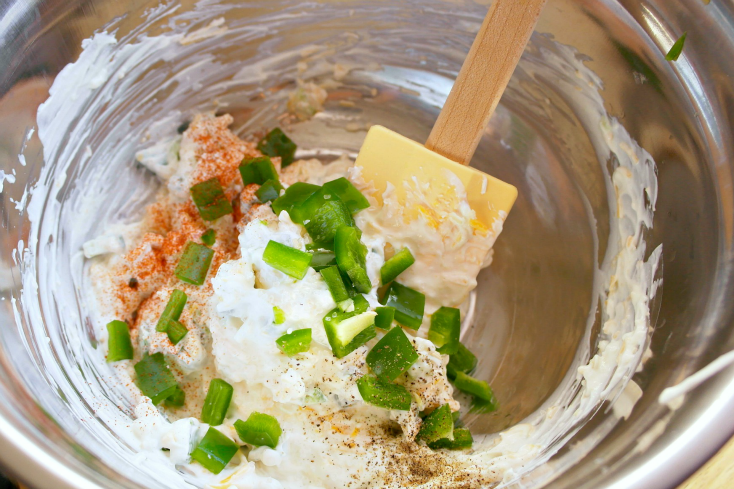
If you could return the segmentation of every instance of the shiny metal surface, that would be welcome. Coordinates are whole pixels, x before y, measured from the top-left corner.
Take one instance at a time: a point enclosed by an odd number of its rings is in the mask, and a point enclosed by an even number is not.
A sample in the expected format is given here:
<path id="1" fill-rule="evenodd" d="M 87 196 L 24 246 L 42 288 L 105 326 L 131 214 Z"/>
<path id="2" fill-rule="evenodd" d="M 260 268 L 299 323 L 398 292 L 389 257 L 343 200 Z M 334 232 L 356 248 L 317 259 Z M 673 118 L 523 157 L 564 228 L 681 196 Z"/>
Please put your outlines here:
<path id="1" fill-rule="evenodd" d="M 537 28 L 560 42 L 577 47 L 604 82 L 606 108 L 657 161 L 660 189 L 650 249 L 662 242 L 664 284 L 651 346 L 652 357 L 634 379 L 645 392 L 628 419 L 618 422 L 605 406 L 549 464 L 556 477 L 549 488 L 672 488 L 702 464 L 734 431 L 734 373 L 730 370 L 701 386 L 674 412 L 656 402 L 658 394 L 734 346 L 732 319 L 732 235 L 734 231 L 733 138 L 734 6 L 729 2 L 672 1 L 550 0 Z M 571 113 L 556 99 L 550 113 L 536 113 L 523 97 L 524 81 L 515 77 L 474 158 L 476 166 L 519 187 L 520 199 L 497 245 L 494 265 L 480 276 L 476 322 L 462 338 L 482 355 L 478 374 L 489 378 L 503 406 L 498 413 L 468 419 L 473 431 L 491 433 L 515 424 L 542 405 L 567 373 L 583 336 L 592 302 L 590 282 L 608 236 L 608 211 L 601 173 L 592 147 Z M 131 30 L 157 1 L 48 1 L 4 3 L 0 11 L 0 170 L 17 172 L 15 184 L 6 183 L 0 202 L 2 212 L 0 289 L 0 400 L 0 447 L 0 464 L 37 488 L 140 487 L 133 470 L 102 441 L 86 435 L 85 421 L 76 418 L 43 373 L 34 344 L 40 340 L 11 315 L 10 300 L 17 297 L 19 284 L 13 254 L 19 240 L 26 238 L 27 224 L 15 208 L 27 184 L 36 181 L 42 160 L 37 136 L 23 143 L 28 129 L 35 126 L 35 114 L 57 72 L 79 55 L 81 41 L 114 18 L 121 34 Z M 473 2 L 390 2 L 391 23 L 369 23 L 385 2 L 312 2 L 298 14 L 310 22 L 293 29 L 281 47 L 304 45 L 345 32 L 400 32 L 407 49 L 396 54 L 405 70 L 373 75 L 355 73 L 346 83 L 379 87 L 384 97 L 364 100 L 358 106 L 366 121 L 388 122 L 407 136 L 424 141 L 438 112 L 435 100 L 395 88 L 400 82 L 425 81 L 439 96 L 449 88 L 426 74 L 454 75 L 486 8 Z M 302 134 L 317 149 L 357 151 L 361 137 L 336 135 L 328 128 L 352 111 L 333 102 Z M 246 127 L 259 102 L 242 96 L 254 87 L 241 87 L 221 96 L 236 119 L 235 127 Z M 242 20 L 279 9 L 290 2 L 243 2 L 244 8 L 227 13 L 227 20 Z M 662 52 L 683 30 L 689 33 L 684 57 L 676 64 L 665 62 Z M 235 49 L 221 47 L 221 55 L 248 59 L 256 54 L 261 39 Z M 356 12 L 353 16 L 318 17 L 320 5 L 333 3 Z M 465 9 L 461 25 L 442 19 L 440 12 Z M 192 111 L 206 106 L 202 97 L 181 110 Z M 595 444 L 599 445 L 579 461 L 579 447 Z M 242 130 L 269 125 L 266 116 Z M 25 154 L 28 166 L 18 166 L 17 153 Z M 553 97 L 552 86 L 538 96 Z M 193 8 L 194 2 L 183 2 L 182 10 Z M 211 19 L 221 14 L 211 5 Z"/>

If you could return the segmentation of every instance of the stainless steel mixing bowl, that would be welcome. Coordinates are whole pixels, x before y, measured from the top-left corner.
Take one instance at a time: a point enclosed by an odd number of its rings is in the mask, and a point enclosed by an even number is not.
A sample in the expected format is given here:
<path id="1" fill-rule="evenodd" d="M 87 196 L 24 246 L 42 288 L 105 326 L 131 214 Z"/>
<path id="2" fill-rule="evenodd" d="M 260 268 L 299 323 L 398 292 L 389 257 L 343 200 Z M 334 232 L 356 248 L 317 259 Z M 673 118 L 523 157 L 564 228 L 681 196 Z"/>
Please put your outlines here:
<path id="1" fill-rule="evenodd" d="M 575 437 L 549 461 L 532 484 L 561 488 L 672 488 L 693 472 L 734 433 L 734 369 L 729 369 L 693 391 L 675 411 L 658 403 L 658 395 L 734 346 L 732 322 L 734 207 L 732 120 L 734 116 L 734 5 L 731 1 L 671 0 L 550 0 L 536 30 L 575 48 L 603 81 L 605 107 L 656 160 L 660 190 L 648 251 L 663 243 L 663 291 L 655 305 L 656 324 L 650 345 L 652 356 L 633 379 L 644 391 L 628 418 L 620 420 L 606 402 Z M 176 29 L 154 1 L 140 0 L 7 0 L 0 5 L 0 171 L 14 175 L 1 192 L 0 276 L 0 466 L 37 488 L 159 487 L 163 484 L 143 481 L 134 464 L 114 447 L 116 438 L 91 433 L 102 424 L 89 405 L 65 381 L 82 362 L 64 342 L 95 340 L 58 331 L 59 312 L 43 291 L 20 296 L 19 251 L 29 238 L 23 190 L 37 181 L 43 162 L 35 115 L 58 71 L 78 57 L 82 41 L 110 22 L 120 39 L 145 24 L 152 35 Z M 520 198 L 497 245 L 494 265 L 480 276 L 475 324 L 463 337 L 481 351 L 480 374 L 489 378 L 503 405 L 498 413 L 469 420 L 474 431 L 490 434 L 515 424 L 540 407 L 567 374 L 582 343 L 598 341 L 598 317 L 590 338 L 585 337 L 587 318 L 595 312 L 590 284 L 608 236 L 608 208 L 599 164 L 578 120 L 547 83 L 515 77 L 474 159 L 478 167 L 520 187 Z M 384 95 L 347 107 L 333 101 L 302 133 L 304 152 L 323 156 L 358 149 L 362 134 L 333 131 L 337 121 L 350 119 L 357 110 L 368 122 L 386 122 L 416 140 L 424 140 L 487 8 L 473 1 L 255 1 L 182 3 L 176 15 L 192 11 L 191 22 L 201 27 L 222 15 L 230 25 L 248 26 L 267 18 L 272 22 L 241 43 L 210 42 L 200 45 L 214 54 L 210 61 L 212 90 L 203 87 L 184 100 L 166 101 L 176 86 L 164 83 L 175 73 L 175 61 L 157 66 L 139 81 L 138 97 L 153 93 L 153 103 L 141 108 L 135 97 L 119 105 L 121 113 L 136 109 L 140 126 L 162 112 L 180 110 L 182 119 L 198 110 L 210 109 L 214 97 L 234 116 L 241 133 L 273 124 L 274 115 L 260 110 L 294 85 L 295 62 L 283 66 L 279 77 L 216 85 L 232 78 L 237 66 L 223 61 L 237 59 L 242 67 L 281 51 L 328 41 L 337 53 L 360 58 L 349 36 L 356 36 L 388 69 L 374 73 L 354 71 L 346 84 L 377 87 Z M 676 63 L 665 62 L 664 52 L 684 30 L 689 34 L 683 57 Z M 32 328 L 25 316 L 13 312 L 28 299 L 46 323 L 45 329 Z M 89 141 L 102 146 L 119 120 L 111 118 L 108 125 L 96 127 Z M 128 172 L 135 148 L 125 146 L 112 164 Z M 551 38 L 535 34 L 528 56 Z M 546 112 L 537 111 L 531 100 L 548 100 Z M 110 196 L 108 217 L 113 218 L 116 197 Z M 69 172 L 68 188 L 79 175 Z"/>

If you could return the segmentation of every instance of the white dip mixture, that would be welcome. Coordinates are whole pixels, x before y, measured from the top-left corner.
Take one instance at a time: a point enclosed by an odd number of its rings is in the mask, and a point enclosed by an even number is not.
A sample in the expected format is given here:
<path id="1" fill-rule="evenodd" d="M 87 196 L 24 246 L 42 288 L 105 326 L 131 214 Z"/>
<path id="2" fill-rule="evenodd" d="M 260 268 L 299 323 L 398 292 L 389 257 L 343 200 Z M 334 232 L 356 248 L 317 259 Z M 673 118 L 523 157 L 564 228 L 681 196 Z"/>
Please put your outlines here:
<path id="1" fill-rule="evenodd" d="M 286 211 L 276 214 L 256 196 L 260 184 L 244 184 L 238 167 L 243 160 L 261 156 L 255 145 L 264 132 L 244 141 L 236 136 L 279 125 L 267 116 L 275 105 L 288 106 L 296 121 L 308 121 L 354 66 L 328 61 L 337 50 L 375 71 L 385 62 L 385 79 L 395 76 L 374 38 L 344 35 L 331 45 L 300 47 L 271 55 L 267 39 L 259 56 L 242 66 L 223 65 L 206 49 L 279 31 L 288 16 L 259 19 L 258 30 L 249 25 L 231 28 L 203 11 L 183 13 L 157 36 L 143 34 L 147 26 L 173 15 L 177 7 L 164 6 L 150 12 L 139 30 L 121 38 L 110 28 L 85 41 L 78 61 L 61 70 L 37 116 L 45 162 L 38 181 L 16 205 L 29 216 L 28 240 L 19 243 L 16 259 L 24 282 L 20 300 L 13 303 L 17 315 L 50 339 L 37 353 L 75 417 L 88 420 L 80 444 L 142 486 L 239 488 L 456 487 L 533 484 L 553 476 L 547 462 L 603 403 L 618 398 L 645 357 L 650 329 L 650 302 L 657 288 L 656 271 L 662 249 L 646 250 L 645 233 L 651 226 L 657 190 L 654 161 L 604 109 L 600 79 L 585 66 L 576 51 L 536 35 L 517 72 L 527 83 L 546 82 L 563 99 L 587 133 L 605 178 L 610 233 L 592 283 L 602 325 L 597 346 L 589 348 L 595 308 L 572 369 L 546 402 L 522 422 L 495 434 L 474 433 L 470 449 L 459 422 L 452 431 L 440 422 L 432 433 L 443 435 L 427 447 L 426 415 L 492 406 L 480 398 L 460 403 L 447 371 L 449 356 L 438 353 L 428 334 L 438 307 L 465 308 L 479 271 L 491 262 L 491 249 L 501 226 L 488 231 L 471 224 L 473 217 L 458 186 L 451 207 L 404 213 L 386 194 L 385 207 L 378 207 L 368 185 L 345 157 L 326 165 L 312 159 L 283 165 L 277 156 L 271 157 L 284 191 L 301 181 L 318 185 L 346 177 L 368 200 L 369 208 L 350 211 L 364 247 L 363 273 L 349 279 L 369 285 L 338 304 L 320 271 L 306 265 L 303 277 L 286 274 L 263 257 L 272 241 L 294 250 L 291 273 L 313 244 L 310 230 Z M 367 399 L 358 381 L 376 374 L 367 355 L 388 332 L 374 326 L 383 293 L 380 273 L 385 261 L 406 248 L 416 260 L 395 281 L 426 296 L 422 319 L 400 326 L 417 358 L 389 383 L 401 394 Z M 213 116 L 209 108 L 225 115 L 227 107 L 215 97 L 239 83 L 253 100 L 274 99 L 247 112 L 248 129 L 231 128 L 229 115 Z M 190 241 L 214 251 L 202 286 L 181 282 L 175 271 Z M 158 378 L 133 367 L 144 359 L 162 358 L 174 384 L 156 406 L 141 390 L 141 377 Z M 216 202 L 232 211 L 206 222 L 192 201 L 190 187 L 214 178 L 218 179 L 225 197 Z M 232 386 L 232 398 L 222 422 L 211 426 L 200 419 L 213 378 Z M 108 321 L 127 321 L 134 358 L 108 363 Z M 236 445 L 221 468 L 200 456 L 209 430 L 217 430 L 219 446 Z M 431 87 L 419 95 L 440 104 L 452 80 L 431 73 Z M 186 305 L 158 331 L 158 323 L 176 289 L 186 294 Z M 292 96 L 251 89 L 267 79 L 293 80 Z M 351 327 L 336 344 L 327 334 L 324 318 L 334 314 Z M 344 129 L 323 125 L 340 137 L 358 139 L 369 121 L 347 121 Z M 175 128 L 185 117 L 177 110 L 189 98 L 199 114 L 178 137 Z M 281 337 L 310 328 L 310 339 L 289 343 L 299 351 L 285 354 Z M 146 70 L 158 65 L 176 66 L 169 79 L 157 79 Z M 155 175 L 155 181 L 131 170 L 133 156 Z M 354 350 L 338 356 L 335 350 L 360 337 Z M 186 334 L 174 344 L 172 323 L 184 327 Z M 326 73 L 334 77 L 318 86 L 309 80 Z M 264 428 L 273 444 L 251 435 Z M 398 409 L 375 405 L 406 399 Z M 573 453 L 580 457 L 594 446 L 594 440 Z M 247 424 L 252 413 L 260 413 L 260 424 Z M 98 128 L 116 128 L 98 136 Z M 65 345 L 60 356 L 53 345 Z"/>

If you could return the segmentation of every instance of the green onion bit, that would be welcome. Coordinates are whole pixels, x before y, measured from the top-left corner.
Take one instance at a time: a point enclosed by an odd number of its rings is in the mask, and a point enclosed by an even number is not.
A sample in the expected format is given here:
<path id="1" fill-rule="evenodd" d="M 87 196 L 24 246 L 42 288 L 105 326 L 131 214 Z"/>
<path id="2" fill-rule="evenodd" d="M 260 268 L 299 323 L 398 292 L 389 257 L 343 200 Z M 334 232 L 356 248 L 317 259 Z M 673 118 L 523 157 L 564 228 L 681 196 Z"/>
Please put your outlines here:
<path id="1" fill-rule="evenodd" d="M 205 435 L 191 454 L 191 458 L 199 463 L 208 470 L 215 474 L 219 474 L 232 459 L 239 449 L 238 445 L 232 440 L 214 428 L 210 427 Z"/>
<path id="2" fill-rule="evenodd" d="M 213 221 L 225 215 L 233 212 L 232 205 L 225 195 L 224 190 L 218 179 L 215 177 L 190 187 L 190 192 L 193 200 L 202 218 L 207 221 Z"/>
<path id="3" fill-rule="evenodd" d="M 209 386 L 202 410 L 201 417 L 201 421 L 212 426 L 219 426 L 224 420 L 233 396 L 233 387 L 225 381 L 216 377 L 211 382 Z"/>
<path id="4" fill-rule="evenodd" d="M 180 317 L 187 301 L 187 295 L 182 291 L 178 289 L 173 290 L 165 307 L 156 325 L 156 331 L 163 332 L 167 331 L 169 326 L 169 321 L 174 320 L 178 321 Z"/>
<path id="5" fill-rule="evenodd" d="M 161 402 L 177 392 L 179 387 L 173 375 L 166 364 L 163 353 L 158 352 L 152 355 L 145 353 L 140 361 L 136 363 L 134 367 L 137 378 L 137 384 L 143 394 L 151 399 L 154 405 L 158 405 Z"/>
<path id="6" fill-rule="evenodd" d="M 233 424 L 240 439 L 245 443 L 255 446 L 267 446 L 273 449 L 277 446 L 282 430 L 277 419 L 270 415 L 257 412 L 252 412 L 246 421 L 238 420 Z"/>
<path id="7" fill-rule="evenodd" d="M 272 240 L 267 245 L 263 254 L 263 261 L 272 267 L 290 276 L 299 280 L 304 278 L 309 268 L 312 256 L 311 254 L 282 244 Z"/>
<path id="8" fill-rule="evenodd" d="M 108 349 L 107 362 L 110 363 L 133 358 L 133 348 L 127 323 L 119 320 L 113 320 L 107 324 L 108 338 Z"/>
<path id="9" fill-rule="evenodd" d="M 206 246 L 193 242 L 188 242 L 175 270 L 175 275 L 182 281 L 190 284 L 199 286 L 204 283 L 207 273 L 214 255 L 214 251 Z"/>

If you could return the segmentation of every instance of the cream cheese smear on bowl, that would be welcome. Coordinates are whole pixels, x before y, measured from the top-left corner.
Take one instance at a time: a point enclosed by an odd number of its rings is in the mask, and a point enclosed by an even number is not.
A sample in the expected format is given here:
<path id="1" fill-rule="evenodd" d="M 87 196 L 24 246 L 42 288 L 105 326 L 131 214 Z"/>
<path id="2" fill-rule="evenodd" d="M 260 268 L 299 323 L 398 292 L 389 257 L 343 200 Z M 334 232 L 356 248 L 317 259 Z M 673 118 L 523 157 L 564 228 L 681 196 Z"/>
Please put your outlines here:
<path id="1" fill-rule="evenodd" d="M 308 53 L 293 52 L 301 77 L 287 104 L 292 115 L 282 126 L 235 128 L 226 106 L 200 111 L 184 126 L 176 109 L 114 141 L 89 139 L 93 127 L 85 114 L 105 113 L 109 121 L 141 124 L 119 113 L 126 93 L 142 89 L 135 80 L 151 66 L 178 51 L 228 31 L 223 19 L 196 31 L 118 38 L 112 29 L 85 41 L 79 60 L 61 70 L 37 116 L 45 161 L 38 183 L 16 204 L 26 208 L 31 225 L 29 240 L 16 250 L 26 297 L 35 294 L 76 310 L 76 295 L 56 279 L 53 267 L 62 259 L 75 264 L 74 288 L 83 299 L 79 315 L 89 322 L 90 341 L 79 327 L 64 336 L 80 362 L 79 377 L 68 379 L 83 397 L 78 413 L 90 408 L 101 422 L 89 428 L 130 458 L 147 476 L 173 487 L 252 488 L 433 487 L 505 487 L 517 484 L 559 450 L 603 402 L 630 391 L 630 379 L 645 357 L 651 329 L 650 305 L 659 283 L 656 274 L 662 249 L 645 249 L 658 192 L 653 160 L 604 109 L 600 81 L 569 48 L 547 40 L 541 57 L 524 64 L 525 73 L 556 77 L 558 89 L 571 94 L 575 112 L 589 130 L 599 160 L 616 162 L 606 170 L 610 215 L 609 242 L 592 284 L 601 309 L 602 327 L 597 345 L 580 352 L 571 372 L 544 405 L 521 423 L 494 434 L 473 433 L 461 423 L 466 412 L 492 412 L 500 402 L 485 379 L 472 376 L 478 352 L 460 342 L 460 330 L 472 321 L 472 295 L 480 271 L 492 265 L 492 247 L 502 231 L 502 221 L 489 230 L 476 221 L 460 182 L 439 202 L 428 201 L 419 177 L 406 183 L 407 202 L 400 206 L 389 189 L 378 197 L 345 154 L 328 162 L 298 158 L 287 128 L 316 114 L 347 68 L 334 66 L 334 83 L 317 86 L 308 81 Z M 149 171 L 148 181 L 119 181 L 112 188 L 123 194 L 140 185 L 152 189 L 123 200 L 108 192 L 117 175 L 97 159 L 98 170 L 84 173 L 71 187 L 68 166 L 74 158 L 87 163 L 120 147 L 134 148 L 136 163 Z M 201 60 L 192 55 L 186 81 L 206 89 L 206 70 L 196 71 Z M 44 318 L 26 307 L 15 311 L 40 329 Z M 265 59 L 249 73 L 255 78 L 275 73 Z M 66 191 L 75 217 L 63 213 L 56 197 Z M 101 379 L 102 383 L 85 382 L 85 375 Z M 171 84 L 171 98 L 181 88 Z"/>

